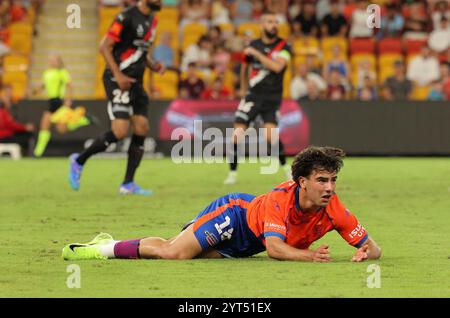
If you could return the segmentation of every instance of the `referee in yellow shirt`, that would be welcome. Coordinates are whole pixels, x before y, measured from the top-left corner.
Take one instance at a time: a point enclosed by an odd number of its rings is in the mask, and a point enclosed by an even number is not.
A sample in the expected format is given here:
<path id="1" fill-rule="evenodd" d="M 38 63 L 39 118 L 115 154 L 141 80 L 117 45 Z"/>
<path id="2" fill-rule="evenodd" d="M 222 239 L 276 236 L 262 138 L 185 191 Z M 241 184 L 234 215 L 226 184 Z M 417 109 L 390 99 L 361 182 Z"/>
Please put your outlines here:
<path id="1" fill-rule="evenodd" d="M 51 54 L 49 57 L 49 67 L 43 74 L 41 86 L 34 91 L 35 94 L 45 89 L 49 103 L 49 109 L 43 113 L 40 124 L 40 129 L 34 153 L 34 157 L 41 157 L 43 154 L 51 137 L 52 115 L 56 112 L 63 106 L 71 107 L 72 103 L 73 89 L 69 72 L 65 68 L 62 60 L 60 56 L 56 54 Z M 67 132 L 89 124 L 89 120 L 85 116 L 81 116 L 77 122 L 68 124 L 66 123 L 56 123 L 56 129 L 58 133 L 63 134 Z"/>

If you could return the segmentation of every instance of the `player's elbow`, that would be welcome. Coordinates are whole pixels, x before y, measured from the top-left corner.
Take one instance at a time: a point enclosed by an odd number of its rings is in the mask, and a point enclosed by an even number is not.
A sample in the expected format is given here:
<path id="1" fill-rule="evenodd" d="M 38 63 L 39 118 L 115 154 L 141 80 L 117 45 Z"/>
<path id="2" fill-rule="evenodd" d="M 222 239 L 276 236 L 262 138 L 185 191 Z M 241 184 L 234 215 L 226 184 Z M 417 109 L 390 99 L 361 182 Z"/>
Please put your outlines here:
<path id="1" fill-rule="evenodd" d="M 266 250 L 268 257 L 279 260 L 281 259 L 280 257 L 280 253 L 279 248 L 278 248 L 276 243 L 272 243 L 266 242 Z"/>
<path id="2" fill-rule="evenodd" d="M 369 259 L 375 259 L 373 260 L 379 259 L 381 258 L 382 252 L 380 247 L 376 246 L 372 248 L 369 251 L 368 255 Z"/>

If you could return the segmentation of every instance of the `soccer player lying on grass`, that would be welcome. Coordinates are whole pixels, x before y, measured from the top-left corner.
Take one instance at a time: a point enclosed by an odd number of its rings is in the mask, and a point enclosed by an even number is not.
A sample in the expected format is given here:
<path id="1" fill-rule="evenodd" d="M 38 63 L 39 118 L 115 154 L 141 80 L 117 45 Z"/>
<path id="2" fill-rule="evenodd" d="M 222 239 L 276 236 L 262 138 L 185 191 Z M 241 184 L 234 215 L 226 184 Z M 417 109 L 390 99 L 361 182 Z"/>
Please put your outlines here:
<path id="1" fill-rule="evenodd" d="M 155 237 L 115 242 L 109 234 L 101 233 L 92 241 L 86 244 L 73 243 L 63 247 L 63 258 L 67 260 L 119 258 L 124 259 L 190 259 L 199 258 L 248 257 L 266 250 L 269 257 L 280 260 L 327 262 L 331 261 L 328 245 L 322 245 L 315 250 L 309 249 L 310 245 L 332 230 L 336 230 L 349 244 L 358 248 L 351 261 L 360 262 L 369 259 L 378 259 L 381 255 L 381 250 L 354 216 L 340 201 L 335 192 L 337 175 L 343 164 L 344 153 L 340 149 L 328 147 L 309 147 L 297 155 L 292 165 L 293 181 L 284 182 L 268 193 L 256 197 L 252 195 L 239 193 L 229 194 L 214 201 L 192 221 L 186 225 L 178 236 L 168 240 Z"/>

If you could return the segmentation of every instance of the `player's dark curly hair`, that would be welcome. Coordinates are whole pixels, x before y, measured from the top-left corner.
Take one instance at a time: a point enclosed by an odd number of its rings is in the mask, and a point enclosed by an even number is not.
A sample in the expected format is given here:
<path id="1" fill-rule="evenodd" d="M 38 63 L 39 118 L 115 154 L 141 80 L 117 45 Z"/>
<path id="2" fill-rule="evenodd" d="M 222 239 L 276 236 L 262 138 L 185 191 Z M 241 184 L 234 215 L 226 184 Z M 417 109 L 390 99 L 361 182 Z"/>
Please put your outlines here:
<path id="1" fill-rule="evenodd" d="M 339 172 L 343 165 L 343 159 L 346 155 L 342 149 L 331 147 L 324 147 L 310 146 L 297 154 L 292 165 L 292 172 L 293 180 L 298 184 L 300 177 L 309 177 L 314 170 L 322 170 L 330 172 Z"/>

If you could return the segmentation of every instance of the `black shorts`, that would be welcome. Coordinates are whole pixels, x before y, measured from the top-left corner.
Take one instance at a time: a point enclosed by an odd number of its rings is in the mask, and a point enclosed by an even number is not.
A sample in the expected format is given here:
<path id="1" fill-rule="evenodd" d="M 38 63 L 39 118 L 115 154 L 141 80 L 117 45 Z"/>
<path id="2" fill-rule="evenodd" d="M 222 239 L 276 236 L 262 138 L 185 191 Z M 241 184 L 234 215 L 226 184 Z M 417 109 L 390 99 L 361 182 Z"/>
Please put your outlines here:
<path id="1" fill-rule="evenodd" d="M 278 124 L 279 111 L 282 100 L 281 97 L 275 96 L 258 96 L 251 94 L 242 99 L 235 114 L 235 123 L 240 123 L 248 125 L 255 120 L 258 115 L 260 115 L 264 123 L 271 123 Z"/>
<path id="2" fill-rule="evenodd" d="M 148 96 L 143 87 L 143 83 L 138 81 L 132 85 L 129 91 L 121 91 L 115 79 L 106 72 L 104 73 L 103 80 L 108 102 L 108 113 L 110 120 L 121 119 L 128 119 L 134 115 L 141 115 L 147 117 L 149 100 Z"/>
<path id="3" fill-rule="evenodd" d="M 62 99 L 58 98 L 50 98 L 48 102 L 49 107 L 48 110 L 51 113 L 55 113 L 64 103 Z"/>

